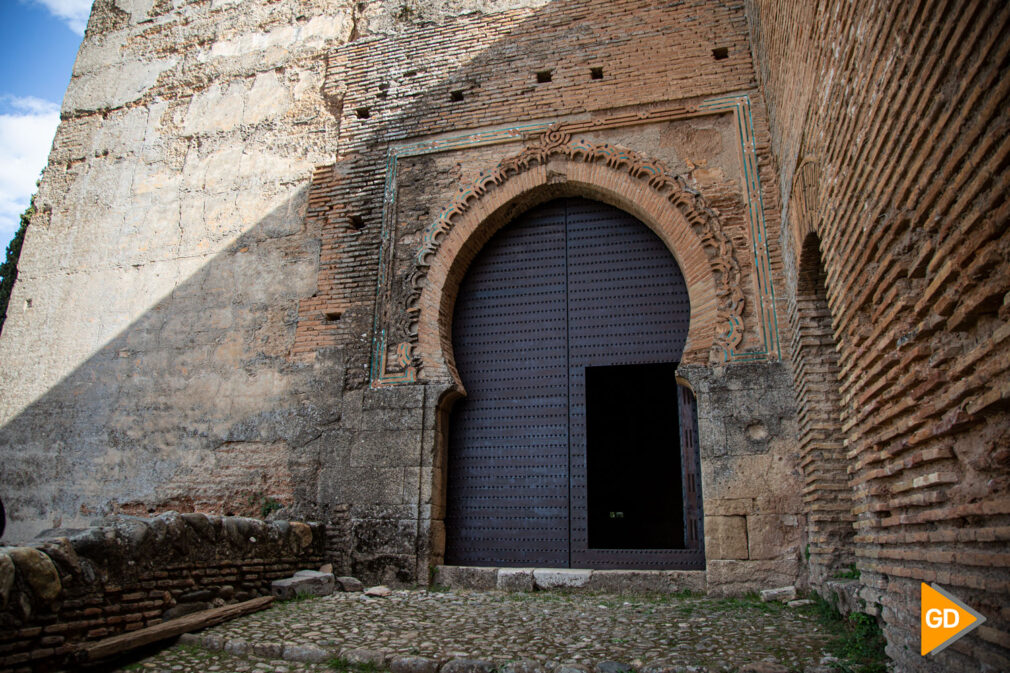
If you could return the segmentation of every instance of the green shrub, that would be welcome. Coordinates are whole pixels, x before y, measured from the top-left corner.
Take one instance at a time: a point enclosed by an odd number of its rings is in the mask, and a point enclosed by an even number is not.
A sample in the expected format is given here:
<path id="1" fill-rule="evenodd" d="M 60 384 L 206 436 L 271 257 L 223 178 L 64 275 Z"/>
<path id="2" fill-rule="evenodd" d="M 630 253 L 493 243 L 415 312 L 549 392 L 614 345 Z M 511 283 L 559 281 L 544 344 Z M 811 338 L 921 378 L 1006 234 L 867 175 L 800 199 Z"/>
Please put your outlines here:
<path id="1" fill-rule="evenodd" d="M 31 205 L 20 215 L 20 226 L 6 249 L 6 259 L 0 267 L 0 331 L 1 333 L 6 318 L 9 301 L 18 272 L 18 263 L 26 231 L 32 217 L 35 213 L 34 198 L 33 195 Z"/>
<path id="2" fill-rule="evenodd" d="M 814 604 L 812 608 L 818 619 L 828 632 L 836 635 L 828 646 L 829 653 L 841 660 L 834 666 L 839 673 L 887 673 L 887 658 L 884 650 L 886 641 L 876 618 L 866 613 L 855 612 L 846 617 L 842 616 L 832 604 L 817 595 L 813 595 Z"/>

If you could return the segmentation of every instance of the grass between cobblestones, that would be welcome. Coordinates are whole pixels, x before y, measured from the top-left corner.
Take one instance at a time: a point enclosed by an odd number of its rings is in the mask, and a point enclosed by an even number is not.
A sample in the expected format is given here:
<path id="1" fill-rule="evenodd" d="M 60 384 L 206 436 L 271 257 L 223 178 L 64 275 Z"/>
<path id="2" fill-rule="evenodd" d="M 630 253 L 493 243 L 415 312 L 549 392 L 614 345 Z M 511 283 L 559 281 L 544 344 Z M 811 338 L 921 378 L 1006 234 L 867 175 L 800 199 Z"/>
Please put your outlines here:
<path id="1" fill-rule="evenodd" d="M 886 673 L 888 660 L 885 653 L 886 640 L 877 620 L 870 615 L 859 612 L 851 614 L 847 617 L 843 616 L 827 601 L 815 594 L 811 597 L 815 603 L 808 608 L 830 632 L 838 634 L 828 645 L 828 651 L 840 660 L 835 667 L 839 673 Z"/>

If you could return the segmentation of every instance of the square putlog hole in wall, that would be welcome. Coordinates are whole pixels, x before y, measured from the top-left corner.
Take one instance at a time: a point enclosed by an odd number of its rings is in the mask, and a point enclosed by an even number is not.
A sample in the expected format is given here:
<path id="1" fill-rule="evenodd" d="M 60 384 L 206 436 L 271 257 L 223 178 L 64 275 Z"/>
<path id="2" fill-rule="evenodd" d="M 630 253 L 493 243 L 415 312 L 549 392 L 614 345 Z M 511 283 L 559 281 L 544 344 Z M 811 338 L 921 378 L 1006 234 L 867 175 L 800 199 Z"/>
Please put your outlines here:
<path id="1" fill-rule="evenodd" d="M 603 79 L 603 67 L 591 67 L 590 70 L 591 79 L 596 80 Z"/>
<path id="2" fill-rule="evenodd" d="M 536 78 L 538 83 L 546 83 L 552 81 L 552 71 L 548 70 L 538 71 L 536 74 Z"/>
<path id="3" fill-rule="evenodd" d="M 325 322 L 332 323 L 339 321 L 342 316 L 342 312 L 338 311 L 329 311 L 324 313 Z"/>
<path id="4" fill-rule="evenodd" d="M 362 108 L 357 108 L 355 112 L 357 117 L 360 119 L 368 119 L 371 115 L 369 107 L 360 107 Z"/>
<path id="5" fill-rule="evenodd" d="M 723 60 L 729 57 L 729 51 L 727 47 L 721 47 L 712 49 L 713 60 Z"/>
<path id="6" fill-rule="evenodd" d="M 450 92 L 450 100 L 453 102 L 460 102 L 464 100 L 464 92 L 461 90 L 455 90 Z"/>
<path id="7" fill-rule="evenodd" d="M 359 215 L 353 215 L 348 218 L 348 223 L 351 229 L 358 231 L 364 228 L 365 224 L 364 218 Z"/>

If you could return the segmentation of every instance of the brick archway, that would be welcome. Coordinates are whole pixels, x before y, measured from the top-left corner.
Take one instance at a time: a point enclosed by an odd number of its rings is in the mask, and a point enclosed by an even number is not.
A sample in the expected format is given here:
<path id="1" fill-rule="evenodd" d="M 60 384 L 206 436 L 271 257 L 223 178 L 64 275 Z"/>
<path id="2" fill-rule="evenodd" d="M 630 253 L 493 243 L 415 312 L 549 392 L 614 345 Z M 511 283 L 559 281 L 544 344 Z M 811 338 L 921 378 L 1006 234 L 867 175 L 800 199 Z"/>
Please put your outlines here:
<path id="1" fill-rule="evenodd" d="M 629 150 L 571 140 L 564 134 L 548 132 L 522 153 L 504 161 L 493 171 L 481 175 L 472 187 L 460 189 L 460 197 L 427 232 L 411 282 L 415 289 L 408 301 L 408 310 L 417 317 L 412 327 L 418 341 L 413 360 L 425 380 L 450 384 L 462 392 L 462 385 L 454 365 L 451 338 L 451 323 L 455 299 L 462 279 L 474 256 L 495 232 L 520 213 L 553 198 L 579 196 L 604 202 L 630 213 L 651 228 L 671 251 L 684 275 L 691 304 L 691 323 L 682 363 L 691 364 L 718 362 L 725 347 L 738 344 L 743 334 L 743 295 L 740 285 L 740 269 L 731 240 L 722 233 L 717 216 L 682 178 L 668 175 L 656 164 Z"/>
<path id="2" fill-rule="evenodd" d="M 819 587 L 838 572 L 846 570 L 853 564 L 852 541 L 853 535 L 852 492 L 847 473 L 846 449 L 841 421 L 841 399 L 838 382 L 840 367 L 834 338 L 833 321 L 827 298 L 827 278 L 820 237 L 819 166 L 816 160 L 808 157 L 801 162 L 792 185 L 789 214 L 789 231 L 796 267 L 796 288 L 789 307 L 789 318 L 793 334 L 791 353 L 793 377 L 798 405 L 799 447 L 804 478 L 804 502 L 807 513 L 807 553 L 810 581 Z"/>

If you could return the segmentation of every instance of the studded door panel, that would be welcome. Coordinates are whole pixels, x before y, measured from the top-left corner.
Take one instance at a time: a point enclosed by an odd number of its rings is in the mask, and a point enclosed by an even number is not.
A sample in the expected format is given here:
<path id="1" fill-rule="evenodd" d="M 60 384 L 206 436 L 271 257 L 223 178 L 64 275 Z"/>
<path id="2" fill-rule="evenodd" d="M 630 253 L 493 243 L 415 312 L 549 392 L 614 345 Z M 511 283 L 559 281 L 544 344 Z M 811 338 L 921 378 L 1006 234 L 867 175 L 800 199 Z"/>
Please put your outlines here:
<path id="1" fill-rule="evenodd" d="M 582 199 L 563 199 L 540 206 L 499 231 L 476 257 L 462 284 L 453 315 L 454 359 L 468 395 L 453 408 L 447 460 L 446 563 L 464 565 L 676 568 L 703 567 L 699 550 L 599 550 L 587 548 L 586 493 L 587 484 L 585 367 L 678 362 L 686 339 L 690 310 L 685 283 L 675 261 L 660 239 L 632 216 L 604 204 Z M 680 452 L 676 423 L 670 437 L 670 451 Z M 680 492 L 681 475 L 675 474 L 670 487 Z"/>
<path id="2" fill-rule="evenodd" d="M 447 460 L 446 563 L 464 565 L 561 567 L 568 565 L 568 416 L 565 245 L 564 205 L 550 204 L 526 215 L 494 236 L 474 260 L 457 297 L 453 320 L 454 357 L 468 395 L 453 408 Z"/>

